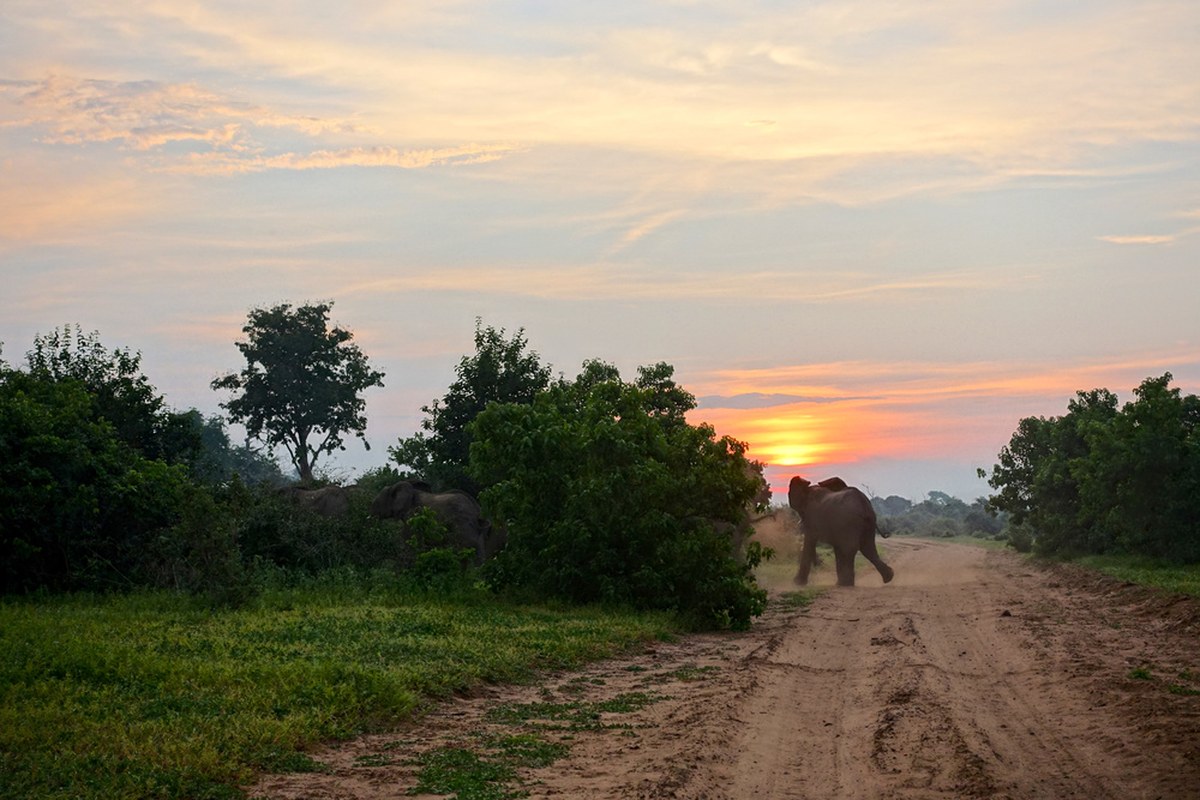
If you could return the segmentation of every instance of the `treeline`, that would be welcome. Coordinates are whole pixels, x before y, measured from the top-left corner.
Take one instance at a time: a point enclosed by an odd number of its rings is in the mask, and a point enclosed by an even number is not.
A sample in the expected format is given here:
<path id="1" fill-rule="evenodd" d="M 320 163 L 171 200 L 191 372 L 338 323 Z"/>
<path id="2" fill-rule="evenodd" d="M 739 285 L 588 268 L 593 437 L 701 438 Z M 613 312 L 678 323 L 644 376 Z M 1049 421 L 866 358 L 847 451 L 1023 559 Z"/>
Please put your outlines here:
<path id="1" fill-rule="evenodd" d="M 764 553 L 757 545 L 742 546 L 763 480 L 741 443 L 685 421 L 696 399 L 675 382 L 668 364 L 642 367 L 631 381 L 603 361 L 587 361 L 575 379 L 554 378 L 519 330 L 513 337 L 477 322 L 474 354 L 462 357 L 446 395 L 425 407 L 421 432 L 390 447 L 391 463 L 369 471 L 349 493 L 350 510 L 334 516 L 315 513 L 281 488 L 288 482 L 265 447 L 283 447 L 306 488 L 321 484 L 317 461 L 366 427 L 362 390 L 383 383 L 346 330 L 328 325 L 329 304 L 251 310 L 238 347 L 246 367 L 213 381 L 213 389 L 232 393 L 222 405 L 231 421 L 243 424 L 259 447 L 230 442 L 223 418 L 172 410 L 141 370 L 140 354 L 103 347 L 97 335 L 68 327 L 36 338 L 22 369 L 0 361 L 0 574 L 5 592 L 115 590 L 153 585 L 197 593 L 219 603 L 243 603 L 265 584 L 334 570 L 378 580 L 381 573 L 432 588 L 485 584 L 498 591 L 578 602 L 603 602 L 674 611 L 700 626 L 745 627 L 765 606 L 765 594 L 753 581 L 752 570 Z M 376 519 L 368 509 L 378 491 L 402 478 L 479 497 L 487 517 L 507 534 L 507 547 L 476 572 L 462 552 L 446 545 L 445 529 L 425 514 L 411 521 Z"/>
<path id="2" fill-rule="evenodd" d="M 891 534 L 948 538 L 958 536 L 969 536 L 988 539 L 1004 538 L 1005 516 L 989 507 L 986 498 L 978 498 L 970 504 L 940 491 L 930 491 L 925 500 L 917 503 L 896 495 L 884 498 L 873 497 L 871 501 L 878 517 L 881 530 Z"/>
<path id="3" fill-rule="evenodd" d="M 1120 406 L 1115 395 L 1106 389 L 1078 392 L 1063 416 L 1023 418 L 989 474 L 979 471 L 998 492 L 989 498 L 989 507 L 1009 515 L 1008 539 L 1017 547 L 1048 555 L 1137 554 L 1186 563 L 1200 561 L 1200 399 L 1171 387 L 1171 373 L 1147 379 L 1134 390 L 1134 399 Z"/>

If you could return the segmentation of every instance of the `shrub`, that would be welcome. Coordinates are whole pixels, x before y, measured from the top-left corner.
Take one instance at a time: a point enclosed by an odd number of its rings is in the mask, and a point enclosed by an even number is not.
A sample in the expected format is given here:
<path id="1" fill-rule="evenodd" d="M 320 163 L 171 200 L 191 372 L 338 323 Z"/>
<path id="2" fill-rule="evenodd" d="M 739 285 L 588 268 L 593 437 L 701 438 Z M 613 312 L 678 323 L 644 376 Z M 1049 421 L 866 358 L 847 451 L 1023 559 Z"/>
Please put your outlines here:
<path id="1" fill-rule="evenodd" d="M 746 511 L 759 488 L 756 473 L 748 468 L 744 444 L 726 437 L 718 439 L 710 426 L 692 426 L 683 417 L 695 400 L 672 382 L 667 364 L 641 369 L 638 383 L 625 383 L 609 365 L 591 362 L 574 383 L 563 382 L 531 404 L 492 404 L 474 422 L 471 467 L 475 478 L 486 487 L 480 498 L 490 519 L 508 529 L 508 545 L 484 571 L 494 584 L 572 601 L 629 604 L 639 608 L 673 610 L 703 626 L 744 628 L 765 606 L 765 594 L 755 583 L 749 566 L 735 557 L 732 532 L 745 521 Z"/>

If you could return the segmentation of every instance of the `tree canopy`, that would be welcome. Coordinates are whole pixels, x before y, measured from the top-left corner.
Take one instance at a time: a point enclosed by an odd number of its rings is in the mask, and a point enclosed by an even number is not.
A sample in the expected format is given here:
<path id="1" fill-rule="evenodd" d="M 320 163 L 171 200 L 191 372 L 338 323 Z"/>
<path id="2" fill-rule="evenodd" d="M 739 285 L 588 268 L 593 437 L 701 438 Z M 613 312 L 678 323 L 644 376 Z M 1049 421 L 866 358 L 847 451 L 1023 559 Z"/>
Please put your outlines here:
<path id="1" fill-rule="evenodd" d="M 484 325 L 477 318 L 474 337 L 475 353 L 462 358 L 456 368 L 456 377 L 444 396 L 421 408 L 426 417 L 421 424 L 422 430 L 389 448 L 391 457 L 404 473 L 420 478 L 438 489 L 460 489 L 476 495 L 481 488 L 468 471 L 471 438 L 470 425 L 490 402 L 528 404 L 550 384 L 550 368 L 541 364 L 539 355 L 529 349 L 523 328 L 507 338 L 505 330 Z"/>
<path id="2" fill-rule="evenodd" d="M 765 593 L 755 585 L 751 571 L 762 553 L 753 543 L 745 560 L 737 558 L 735 532 L 746 523 L 747 511 L 759 489 L 759 480 L 745 457 L 745 445 L 728 437 L 718 437 L 709 425 L 689 425 L 683 416 L 696 405 L 693 397 L 674 383 L 669 364 L 640 369 L 637 382 L 624 382 L 612 365 L 589 361 L 575 382 L 561 380 L 527 404 L 491 404 L 472 425 L 471 473 L 484 489 L 480 499 L 493 522 L 507 528 L 508 543 L 488 570 L 495 584 L 578 602 L 609 602 L 674 610 L 704 626 L 744 627 L 765 607 Z"/>
<path id="3" fill-rule="evenodd" d="M 213 381 L 212 388 L 230 390 L 236 394 L 223 405 L 232 421 L 243 424 L 251 436 L 271 446 L 284 446 L 303 483 L 313 481 L 313 468 L 321 455 L 344 448 L 343 435 L 355 433 L 369 449 L 364 433 L 366 425 L 364 389 L 382 385 L 383 373 L 372 369 L 348 330 L 328 324 L 332 303 L 317 303 L 295 307 L 285 304 L 250 311 L 242 330 L 248 340 L 234 343 L 247 361 L 241 372 L 228 374 Z"/>
<path id="4" fill-rule="evenodd" d="M 30 374 L 46 381 L 78 381 L 90 395 L 96 415 L 108 421 L 118 438 L 148 458 L 175 463 L 191 463 L 201 448 L 199 433 L 186 414 L 172 412 L 141 370 L 141 355 L 126 348 L 108 349 L 101 343 L 98 332 L 86 334 L 77 326 L 64 326 L 48 334 L 35 336 L 32 349 L 26 354 Z"/>
<path id="5" fill-rule="evenodd" d="M 997 493 L 988 499 L 991 507 L 1011 513 L 1013 523 L 1031 532 L 1035 552 L 1067 554 L 1125 552 L 1186 561 L 1200 561 L 1200 414 L 1200 399 L 1170 387 L 1171 373 L 1147 379 L 1134 390 L 1134 399 L 1118 409 L 1117 396 L 1105 389 L 1078 392 L 1063 416 L 1022 418 L 1008 445 L 1002 449 L 988 479 Z"/>

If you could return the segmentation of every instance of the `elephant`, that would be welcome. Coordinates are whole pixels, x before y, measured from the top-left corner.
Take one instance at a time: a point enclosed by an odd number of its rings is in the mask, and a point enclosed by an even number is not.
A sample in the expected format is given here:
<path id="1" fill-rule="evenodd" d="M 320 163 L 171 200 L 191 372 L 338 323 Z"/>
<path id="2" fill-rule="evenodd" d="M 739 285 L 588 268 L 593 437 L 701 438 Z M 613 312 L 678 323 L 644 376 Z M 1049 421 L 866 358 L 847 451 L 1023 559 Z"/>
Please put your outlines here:
<path id="1" fill-rule="evenodd" d="M 377 518 L 407 520 L 421 508 L 432 509 L 439 520 L 449 528 L 452 544 L 474 551 L 477 566 L 496 553 L 505 543 L 503 534 L 483 518 L 479 504 L 472 496 L 463 491 L 432 492 L 427 483 L 403 480 L 384 488 L 375 498 L 370 507 L 370 513 Z"/>
<path id="2" fill-rule="evenodd" d="M 868 498 L 857 488 L 847 486 L 840 478 L 831 478 L 814 485 L 800 476 L 794 476 L 789 483 L 789 504 L 800 516 L 804 539 L 799 568 L 795 580 L 798 585 L 806 585 L 815 556 L 817 542 L 823 542 L 832 545 L 835 555 L 838 586 L 854 586 L 854 560 L 857 552 L 861 552 L 876 567 L 886 584 L 894 578 L 894 571 L 879 556 L 875 541 L 877 520 L 875 512 Z"/>
<path id="3" fill-rule="evenodd" d="M 349 512 L 352 489 L 338 486 L 329 486 L 313 489 L 306 489 L 294 486 L 280 489 L 280 494 L 289 498 L 302 507 L 319 515 L 329 517 L 343 517 Z"/>

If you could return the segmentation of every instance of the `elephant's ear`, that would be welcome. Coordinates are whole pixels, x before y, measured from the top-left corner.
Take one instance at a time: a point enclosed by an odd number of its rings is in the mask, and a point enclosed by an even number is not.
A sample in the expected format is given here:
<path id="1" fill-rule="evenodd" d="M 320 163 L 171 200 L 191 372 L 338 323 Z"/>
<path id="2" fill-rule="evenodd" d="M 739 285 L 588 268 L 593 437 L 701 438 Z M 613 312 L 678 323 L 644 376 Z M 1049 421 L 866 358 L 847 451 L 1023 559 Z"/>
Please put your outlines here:
<path id="1" fill-rule="evenodd" d="M 834 476 L 821 481 L 817 485 L 835 492 L 848 489 L 850 487 L 840 477 Z"/>
<path id="2" fill-rule="evenodd" d="M 802 510 L 807 501 L 810 482 L 799 476 L 794 476 L 789 483 L 788 498 L 790 506 L 798 511 Z"/>

